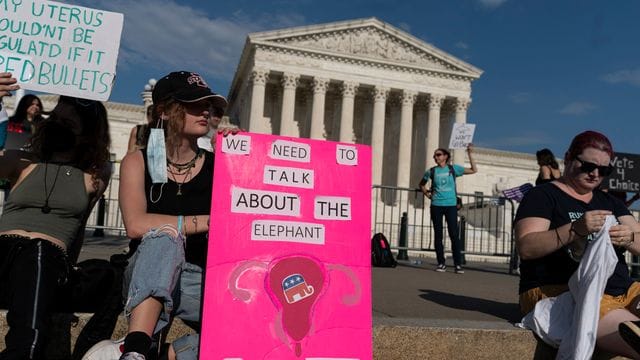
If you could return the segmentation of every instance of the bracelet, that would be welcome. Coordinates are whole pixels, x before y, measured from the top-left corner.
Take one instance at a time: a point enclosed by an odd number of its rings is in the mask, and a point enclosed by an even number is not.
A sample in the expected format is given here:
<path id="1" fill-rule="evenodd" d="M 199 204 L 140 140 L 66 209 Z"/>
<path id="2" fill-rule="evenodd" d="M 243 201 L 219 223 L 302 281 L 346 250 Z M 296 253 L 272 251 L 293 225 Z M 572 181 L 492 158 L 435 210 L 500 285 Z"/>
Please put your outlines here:
<path id="1" fill-rule="evenodd" d="M 588 236 L 589 234 L 590 233 L 583 234 L 579 234 L 581 233 L 577 232 L 574 225 L 575 225 L 576 221 L 574 221 L 573 223 L 572 221 L 570 228 L 570 232 L 572 232 L 576 234 L 578 236 L 583 238 Z"/>
<path id="2" fill-rule="evenodd" d="M 563 243 L 561 238 L 559 234 L 558 228 L 555 228 L 556 238 L 557 242 L 561 245 L 559 246 L 562 247 L 564 246 L 564 243 Z"/>
<path id="3" fill-rule="evenodd" d="M 197 216 L 195 215 L 193 215 L 192 220 L 193 223 L 195 228 L 194 231 L 194 233 L 198 233 L 198 225 Z"/>
<path id="4" fill-rule="evenodd" d="M 183 232 L 183 228 L 184 216 L 182 215 L 178 215 L 177 224 L 177 230 L 179 234 L 182 234 Z"/>

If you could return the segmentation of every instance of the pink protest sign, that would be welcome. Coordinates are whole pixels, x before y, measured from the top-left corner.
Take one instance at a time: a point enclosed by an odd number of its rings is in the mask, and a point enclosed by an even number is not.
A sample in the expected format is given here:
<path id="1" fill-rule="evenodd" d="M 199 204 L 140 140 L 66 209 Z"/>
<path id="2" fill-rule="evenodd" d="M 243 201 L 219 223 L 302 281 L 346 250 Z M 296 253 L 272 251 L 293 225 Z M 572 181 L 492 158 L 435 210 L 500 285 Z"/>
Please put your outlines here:
<path id="1" fill-rule="evenodd" d="M 242 133 L 217 139 L 208 254 L 204 295 L 203 322 L 200 351 L 200 359 L 250 360 L 257 359 L 330 359 L 351 360 L 372 358 L 372 328 L 370 226 L 371 152 L 369 146 L 257 134 Z"/>

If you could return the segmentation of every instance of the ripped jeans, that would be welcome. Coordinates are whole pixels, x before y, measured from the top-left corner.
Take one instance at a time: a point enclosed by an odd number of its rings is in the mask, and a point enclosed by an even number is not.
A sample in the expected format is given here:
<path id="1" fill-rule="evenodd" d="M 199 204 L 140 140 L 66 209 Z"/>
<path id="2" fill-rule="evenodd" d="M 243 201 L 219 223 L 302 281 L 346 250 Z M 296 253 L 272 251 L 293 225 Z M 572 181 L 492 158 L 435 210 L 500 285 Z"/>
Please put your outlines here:
<path id="1" fill-rule="evenodd" d="M 164 226 L 157 229 L 153 229 L 143 236 L 142 240 L 125 271 L 123 288 L 125 301 L 125 315 L 129 317 L 133 308 L 149 297 L 154 297 L 163 301 L 163 309 L 156 324 L 154 334 L 161 332 L 169 323 L 172 316 L 177 316 L 187 324 L 195 328 L 199 328 L 202 285 L 202 270 L 199 266 L 185 262 L 184 236 L 177 234 L 175 228 L 170 226 Z M 177 339 L 173 344 L 179 359 L 197 359 L 198 343 L 198 336 L 187 336 Z"/>

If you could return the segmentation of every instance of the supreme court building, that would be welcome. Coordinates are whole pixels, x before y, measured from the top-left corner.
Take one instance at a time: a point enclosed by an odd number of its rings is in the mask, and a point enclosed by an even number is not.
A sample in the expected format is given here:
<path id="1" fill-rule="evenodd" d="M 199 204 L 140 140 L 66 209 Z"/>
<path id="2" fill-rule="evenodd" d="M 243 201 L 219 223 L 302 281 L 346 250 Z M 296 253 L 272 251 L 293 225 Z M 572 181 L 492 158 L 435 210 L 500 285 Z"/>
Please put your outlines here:
<path id="1" fill-rule="evenodd" d="M 483 73 L 479 69 L 444 52 L 405 32 L 375 18 L 369 18 L 249 34 L 229 94 L 230 106 L 227 113 L 243 128 L 253 132 L 338 141 L 372 145 L 373 154 L 373 183 L 402 187 L 415 187 L 425 169 L 434 165 L 431 155 L 437 147 L 447 147 L 453 122 L 466 122 L 466 114 L 471 101 L 471 84 Z M 454 150 L 454 163 L 465 163 L 465 150 Z"/>
<path id="2" fill-rule="evenodd" d="M 425 170 L 434 165 L 432 155 L 437 147 L 448 147 L 452 124 L 467 121 L 467 111 L 472 104 L 472 83 L 482 76 L 481 70 L 405 32 L 375 18 L 369 18 L 248 34 L 229 93 L 227 115 L 229 122 L 252 132 L 337 141 L 371 145 L 373 150 L 373 184 L 415 189 Z M 476 147 L 474 154 L 479 173 L 458 178 L 456 184 L 459 193 L 499 196 L 502 190 L 535 181 L 538 168 L 534 155 Z M 116 200 L 119 182 L 118 164 L 126 153 L 131 127 L 146 122 L 145 109 L 151 102 L 151 90 L 148 86 L 141 94 L 140 104 L 105 103 L 109 117 L 113 158 L 117 165 L 105 197 Z M 454 150 L 453 163 L 469 166 L 465 150 Z M 42 95 L 45 110 L 52 110 L 57 100 L 56 95 Z M 6 98 L 5 103 L 11 114 L 15 98 Z M 483 128 L 482 119 L 472 119 L 478 128 Z"/>

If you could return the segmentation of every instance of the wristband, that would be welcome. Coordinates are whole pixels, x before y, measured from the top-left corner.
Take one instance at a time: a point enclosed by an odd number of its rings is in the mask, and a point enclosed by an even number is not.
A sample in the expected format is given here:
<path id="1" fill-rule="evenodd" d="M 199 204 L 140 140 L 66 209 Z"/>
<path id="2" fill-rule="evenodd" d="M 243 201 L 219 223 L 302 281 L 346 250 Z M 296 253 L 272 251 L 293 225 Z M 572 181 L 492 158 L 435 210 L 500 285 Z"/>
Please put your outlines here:
<path id="1" fill-rule="evenodd" d="M 183 226 L 184 216 L 182 215 L 178 215 L 177 224 L 177 229 L 179 234 L 182 234 L 183 232 Z"/>

